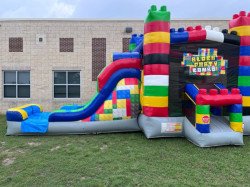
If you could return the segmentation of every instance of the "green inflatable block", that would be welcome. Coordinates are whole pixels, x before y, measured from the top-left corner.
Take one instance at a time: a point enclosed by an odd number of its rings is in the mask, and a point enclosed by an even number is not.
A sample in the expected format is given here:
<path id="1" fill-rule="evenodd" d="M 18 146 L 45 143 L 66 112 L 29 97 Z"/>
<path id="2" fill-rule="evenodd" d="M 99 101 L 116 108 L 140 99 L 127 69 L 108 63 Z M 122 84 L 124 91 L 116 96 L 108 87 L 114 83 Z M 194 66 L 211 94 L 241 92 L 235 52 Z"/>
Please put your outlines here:
<path id="1" fill-rule="evenodd" d="M 238 86 L 250 86 L 250 76 L 239 76 L 238 79 Z"/>
<path id="2" fill-rule="evenodd" d="M 231 122 L 242 122 L 243 120 L 242 113 L 230 113 L 230 119 L 229 117 L 230 121 Z"/>
<path id="3" fill-rule="evenodd" d="M 144 86 L 144 96 L 168 96 L 168 86 Z"/>
<path id="4" fill-rule="evenodd" d="M 148 15 L 145 21 L 146 23 L 150 22 L 159 21 L 170 21 L 170 12 L 168 12 L 166 6 L 162 6 L 158 12 L 157 9 L 155 5 L 152 5 L 148 12 Z"/>
<path id="5" fill-rule="evenodd" d="M 196 114 L 210 114 L 210 105 L 196 105 Z"/>
<path id="6" fill-rule="evenodd" d="M 132 51 L 136 48 L 136 44 L 135 43 L 131 43 L 129 46 L 129 51 Z"/>

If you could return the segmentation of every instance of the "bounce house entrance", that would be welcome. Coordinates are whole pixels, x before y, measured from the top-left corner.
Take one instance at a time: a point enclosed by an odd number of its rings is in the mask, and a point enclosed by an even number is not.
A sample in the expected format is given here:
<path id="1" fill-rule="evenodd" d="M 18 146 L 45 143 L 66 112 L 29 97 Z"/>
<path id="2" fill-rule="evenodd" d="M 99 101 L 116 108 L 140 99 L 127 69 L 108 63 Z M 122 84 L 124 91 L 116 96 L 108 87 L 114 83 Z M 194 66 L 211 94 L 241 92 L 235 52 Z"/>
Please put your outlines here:
<path id="1" fill-rule="evenodd" d="M 189 107 L 185 105 L 191 105 L 187 101 L 185 97 L 185 88 L 187 84 L 193 84 L 200 88 L 209 90 L 214 89 L 218 89 L 215 85 L 224 87 L 229 89 L 237 87 L 238 67 L 239 62 L 237 57 L 239 54 L 239 46 L 231 44 L 214 42 L 210 41 L 202 41 L 204 42 L 191 43 L 187 43 L 177 44 L 171 45 L 170 61 L 170 65 L 169 96 L 169 112 L 171 117 L 177 117 L 185 115 L 184 109 Z M 218 51 L 218 55 L 224 56 L 222 57 L 228 60 L 227 68 L 225 68 L 225 73 L 214 76 L 208 76 L 190 75 L 189 67 L 184 67 L 181 63 L 183 60 L 183 55 L 186 53 L 196 54 L 200 48 L 216 48 Z"/>

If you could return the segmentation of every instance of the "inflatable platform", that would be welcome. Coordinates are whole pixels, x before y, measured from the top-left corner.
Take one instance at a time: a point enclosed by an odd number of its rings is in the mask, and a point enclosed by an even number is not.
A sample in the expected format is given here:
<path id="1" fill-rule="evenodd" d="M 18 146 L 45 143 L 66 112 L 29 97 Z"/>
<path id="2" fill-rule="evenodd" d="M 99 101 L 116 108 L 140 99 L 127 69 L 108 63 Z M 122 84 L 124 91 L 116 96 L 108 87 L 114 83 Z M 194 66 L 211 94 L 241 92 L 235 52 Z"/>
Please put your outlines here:
<path id="1" fill-rule="evenodd" d="M 149 10 L 145 22 L 143 35 L 132 35 L 129 46 L 130 52 L 113 54 L 113 62 L 105 67 L 98 77 L 96 95 L 87 103 L 80 105 L 71 105 L 63 106 L 58 110 L 50 112 L 43 112 L 42 107 L 36 104 L 30 104 L 10 109 L 6 112 L 7 122 L 7 135 L 27 135 L 90 134 L 122 132 L 143 131 L 147 138 L 178 137 L 185 137 L 197 146 L 204 147 L 231 145 L 243 145 L 243 135 L 250 135 L 250 13 L 246 14 L 245 10 L 235 14 L 229 24 L 229 30 L 223 29 L 221 33 L 219 28 L 208 26 L 204 28 L 199 26 L 175 29 L 170 27 L 170 13 L 164 5 L 159 10 L 153 5 Z"/>

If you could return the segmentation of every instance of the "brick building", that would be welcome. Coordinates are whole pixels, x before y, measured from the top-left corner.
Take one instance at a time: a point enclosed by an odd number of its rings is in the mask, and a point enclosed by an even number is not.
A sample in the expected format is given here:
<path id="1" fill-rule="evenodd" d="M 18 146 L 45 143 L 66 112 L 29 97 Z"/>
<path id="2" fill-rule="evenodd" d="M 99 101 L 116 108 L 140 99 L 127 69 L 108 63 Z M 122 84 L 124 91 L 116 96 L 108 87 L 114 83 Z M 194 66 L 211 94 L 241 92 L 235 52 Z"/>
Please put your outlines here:
<path id="1" fill-rule="evenodd" d="M 96 90 L 96 79 L 103 67 L 110 63 L 113 52 L 128 51 L 128 43 L 131 33 L 124 32 L 126 27 L 133 27 L 133 33 L 143 33 L 143 28 L 144 24 L 142 20 L 0 20 L 0 112 L 4 113 L 8 108 L 28 103 L 34 103 L 41 104 L 46 111 L 55 109 L 64 104 L 83 103 L 89 100 L 94 94 Z M 210 25 L 214 27 L 228 28 L 228 20 L 173 20 L 170 26 L 176 28 L 181 27 L 201 25 L 203 26 Z"/>

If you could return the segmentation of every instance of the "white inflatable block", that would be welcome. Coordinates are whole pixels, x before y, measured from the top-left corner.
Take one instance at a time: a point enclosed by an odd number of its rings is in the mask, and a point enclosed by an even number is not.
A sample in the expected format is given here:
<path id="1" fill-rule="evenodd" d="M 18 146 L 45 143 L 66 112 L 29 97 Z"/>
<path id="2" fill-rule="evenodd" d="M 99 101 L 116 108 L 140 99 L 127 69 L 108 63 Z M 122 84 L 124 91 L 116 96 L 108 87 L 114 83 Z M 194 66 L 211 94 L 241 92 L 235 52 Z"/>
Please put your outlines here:
<path id="1" fill-rule="evenodd" d="M 220 28 L 218 27 L 214 27 L 213 30 L 219 32 L 220 30 Z"/>
<path id="2" fill-rule="evenodd" d="M 167 75 L 145 75 L 144 78 L 144 85 L 147 86 L 168 86 L 169 84 L 169 76 Z"/>
<path id="3" fill-rule="evenodd" d="M 213 28 L 209 25 L 207 25 L 206 27 L 205 25 L 205 30 L 211 30 Z"/>
<path id="4" fill-rule="evenodd" d="M 223 33 L 217 31 L 211 30 L 206 30 L 207 34 L 206 36 L 206 40 L 215 41 L 215 42 L 219 42 L 223 43 L 224 41 L 224 37 Z"/>

